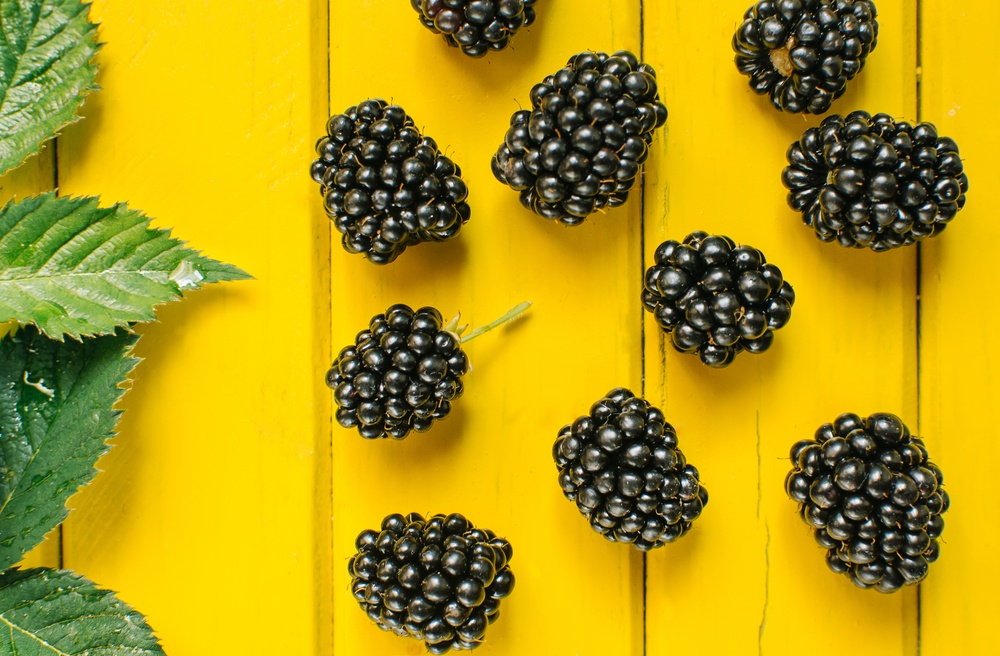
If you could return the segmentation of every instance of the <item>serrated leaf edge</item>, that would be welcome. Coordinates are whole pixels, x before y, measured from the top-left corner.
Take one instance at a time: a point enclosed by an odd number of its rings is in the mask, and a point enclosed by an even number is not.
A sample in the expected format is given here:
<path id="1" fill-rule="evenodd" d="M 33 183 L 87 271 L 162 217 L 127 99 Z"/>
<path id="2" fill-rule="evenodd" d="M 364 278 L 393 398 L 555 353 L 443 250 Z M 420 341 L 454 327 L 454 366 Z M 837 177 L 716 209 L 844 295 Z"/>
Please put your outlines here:
<path id="1" fill-rule="evenodd" d="M 123 397 L 130 389 L 134 382 L 133 375 L 137 367 L 144 359 L 133 353 L 141 337 L 132 331 L 124 330 L 123 332 L 129 342 L 119 358 L 123 363 L 131 365 L 123 372 L 122 380 L 115 384 L 116 393 L 110 407 L 114 423 L 102 441 L 101 449 L 91 466 L 92 475 L 67 496 L 60 512 L 62 517 L 49 531 L 65 522 L 71 512 L 70 501 L 83 489 L 93 484 L 98 474 L 104 471 L 98 467 L 99 462 L 114 446 L 111 442 L 119 435 L 117 428 L 125 411 L 119 407 Z M 7 498 L 3 499 L 0 505 L 0 515 L 14 497 L 15 487 Z M 32 465 L 40 450 L 36 450 L 24 468 L 26 470 Z M 18 327 L 0 339 L 12 339 L 18 331 Z M 40 538 L 29 550 L 45 540 L 44 533 Z M 76 388 L 76 380 L 67 395 L 67 397 Z M 39 331 L 39 338 L 49 339 Z M 51 428 L 46 430 L 46 436 Z"/>
<path id="2" fill-rule="evenodd" d="M 27 153 L 20 161 L 0 171 L 0 177 L 22 166 L 29 160 L 37 156 L 48 143 L 62 136 L 62 130 L 80 121 L 83 117 L 80 112 L 90 95 L 102 90 L 102 86 L 93 81 L 86 86 L 80 89 L 77 95 L 78 103 L 74 109 L 73 114 L 69 119 L 55 127 L 51 135 L 41 140 L 35 150 Z M 93 2 L 81 2 L 89 27 L 83 38 L 94 38 L 94 51 L 87 63 L 94 66 L 95 70 L 94 76 L 95 80 L 101 68 L 97 65 L 97 55 L 106 44 L 106 42 L 96 40 L 97 29 L 101 24 L 90 20 L 90 12 Z"/>
<path id="3" fill-rule="evenodd" d="M 96 649 L 114 648 L 124 653 L 146 654 L 158 652 L 164 654 L 159 638 L 145 615 L 130 604 L 120 598 L 118 592 L 104 587 L 72 570 L 49 568 L 31 568 L 25 569 L 15 566 L 0 572 L 0 576 L 23 574 L 21 581 L 29 580 L 36 576 L 49 574 L 64 578 L 75 584 L 74 592 L 90 586 L 92 592 L 100 594 L 106 599 L 109 595 L 114 603 L 120 604 L 124 611 L 119 615 L 103 613 L 91 613 L 48 624 L 39 630 L 84 619 L 104 617 L 115 619 L 125 619 L 134 624 L 132 616 L 137 616 L 149 631 L 149 636 L 155 643 L 156 650 L 120 645 L 107 645 L 96 647 Z M 55 656 L 74 656 L 63 651 L 10 621 L 1 611 L 0 620 L 11 629 L 11 636 L 13 636 L 13 629 L 55 652 Z M 86 656 L 89 653 L 89 649 L 75 656 Z M 22 608 L 27 604 L 21 603 L 13 608 Z"/>
<path id="4" fill-rule="evenodd" d="M 95 209 L 108 210 L 108 217 L 118 212 L 134 212 L 145 221 L 145 229 L 163 234 L 177 243 L 168 250 L 158 254 L 157 258 L 170 250 L 183 249 L 191 251 L 191 255 L 166 276 L 167 280 L 174 284 L 177 288 L 174 301 L 184 298 L 185 292 L 198 290 L 206 285 L 224 281 L 209 280 L 202 285 L 204 278 L 191 284 L 180 284 L 191 277 L 182 278 L 180 282 L 174 279 L 179 269 L 185 263 L 192 259 L 203 258 L 213 261 L 231 270 L 231 276 L 223 282 L 231 282 L 243 280 L 255 280 L 255 277 L 236 266 L 204 255 L 203 251 L 188 247 L 188 241 L 173 236 L 173 227 L 157 227 L 152 225 L 153 218 L 141 210 L 131 208 L 127 202 L 116 202 L 111 207 L 101 208 L 99 196 L 59 196 L 57 191 L 53 190 L 19 200 L 9 199 L 0 210 L 0 214 L 8 211 L 11 206 L 33 200 L 41 201 L 40 207 L 49 202 L 63 200 L 71 203 L 80 202 L 82 207 L 91 206 Z M 0 327 L 12 322 L 19 326 L 34 325 L 48 338 L 61 342 L 68 337 L 80 342 L 82 338 L 112 335 L 119 327 L 133 333 L 133 324 L 157 321 L 155 314 L 158 308 L 173 301 L 164 301 L 151 304 L 150 318 L 126 323 L 117 323 L 109 328 L 85 332 L 77 332 L 63 331 L 57 334 L 50 331 L 36 321 L 25 322 L 14 319 L 0 321 Z M 53 278 L 69 278 L 75 275 L 95 276 L 100 274 L 72 274 L 64 273 L 56 276 L 46 275 L 33 275 L 34 279 Z M 154 276 L 137 271 L 153 280 Z M 156 274 L 166 274 L 162 271 L 152 271 Z M 0 329 L 0 339 L 4 335 Z"/>

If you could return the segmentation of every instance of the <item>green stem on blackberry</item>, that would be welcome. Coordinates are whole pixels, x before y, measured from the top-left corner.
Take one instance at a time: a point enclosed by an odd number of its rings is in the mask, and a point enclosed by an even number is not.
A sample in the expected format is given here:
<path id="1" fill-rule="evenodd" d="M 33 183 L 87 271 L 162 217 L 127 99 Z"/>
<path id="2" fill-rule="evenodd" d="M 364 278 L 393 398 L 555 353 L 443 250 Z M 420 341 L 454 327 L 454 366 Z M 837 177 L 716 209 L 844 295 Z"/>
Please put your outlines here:
<path id="1" fill-rule="evenodd" d="M 527 310 L 533 304 L 529 301 L 525 301 L 512 308 L 502 316 L 494 321 L 481 327 L 477 328 L 467 335 L 461 337 L 460 342 L 464 344 L 484 334 L 517 318 Z M 452 321 L 457 325 L 457 318 Z"/>
<path id="2" fill-rule="evenodd" d="M 467 325 L 459 326 L 459 322 L 461 317 L 461 313 L 457 313 L 443 328 L 446 332 L 450 332 L 460 336 L 468 327 Z"/>

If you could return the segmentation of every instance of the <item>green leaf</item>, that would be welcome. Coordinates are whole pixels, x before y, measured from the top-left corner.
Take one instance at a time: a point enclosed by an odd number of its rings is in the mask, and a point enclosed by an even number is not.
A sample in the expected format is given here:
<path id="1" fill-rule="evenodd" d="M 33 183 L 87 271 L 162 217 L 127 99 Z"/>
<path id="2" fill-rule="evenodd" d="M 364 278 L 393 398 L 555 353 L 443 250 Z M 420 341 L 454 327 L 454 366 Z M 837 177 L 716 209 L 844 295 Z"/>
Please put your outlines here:
<path id="1" fill-rule="evenodd" d="M 26 328 L 0 340 L 0 569 L 6 569 L 19 561 L 26 552 L 42 541 L 46 533 L 67 517 L 66 500 L 96 474 L 95 463 L 106 451 L 120 412 L 112 408 L 123 393 L 122 385 L 138 360 L 128 355 L 138 337 L 123 330 L 114 335 L 76 341 L 59 342 L 45 338 L 33 327 Z"/>
<path id="2" fill-rule="evenodd" d="M 97 89 L 95 82 L 97 67 L 93 60 L 99 45 L 95 42 L 96 26 L 88 21 L 89 5 L 76 0 L 0 0 L 0 175 L 19 164 L 40 149 L 42 143 L 56 136 L 59 129 L 79 118 L 75 115 L 87 93 Z"/>
<path id="3" fill-rule="evenodd" d="M 0 573 L 0 656 L 137 656 L 163 654 L 156 638 L 142 615 L 115 597 L 112 592 L 97 588 L 95 584 L 71 572 L 43 569 L 15 570 Z"/>
<path id="4" fill-rule="evenodd" d="M 100 209 L 96 198 L 62 198 L 51 193 L 8 204 L 0 210 L 0 322 L 11 320 L 35 324 L 50 337 L 108 334 L 130 322 L 155 320 L 154 307 L 179 298 L 183 290 L 195 289 L 207 283 L 250 278 L 243 270 L 202 256 L 171 236 L 168 230 L 150 229 L 148 217 L 122 204 Z"/>

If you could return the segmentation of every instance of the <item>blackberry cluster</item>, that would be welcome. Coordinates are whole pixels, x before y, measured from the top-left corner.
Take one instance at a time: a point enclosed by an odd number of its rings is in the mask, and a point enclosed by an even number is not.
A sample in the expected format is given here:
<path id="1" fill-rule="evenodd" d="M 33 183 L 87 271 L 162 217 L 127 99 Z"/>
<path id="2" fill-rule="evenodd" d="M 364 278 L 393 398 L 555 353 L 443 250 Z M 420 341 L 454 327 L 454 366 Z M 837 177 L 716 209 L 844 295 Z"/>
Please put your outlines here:
<path id="1" fill-rule="evenodd" d="M 795 295 L 791 285 L 784 280 L 778 266 L 768 264 L 760 251 L 749 246 L 737 246 L 729 237 L 709 235 L 700 231 L 689 234 L 681 244 L 671 239 L 659 245 L 655 254 L 655 264 L 646 270 L 642 300 L 645 308 L 653 313 L 659 326 L 670 335 L 673 346 L 679 351 L 698 354 L 704 364 L 715 367 L 724 367 L 732 363 L 738 352 L 762 353 L 772 345 L 773 331 L 783 327 L 790 318 Z"/>
<path id="2" fill-rule="evenodd" d="M 943 486 L 942 470 L 929 461 L 923 442 L 913 436 L 898 417 L 887 413 L 872 414 L 867 419 L 848 413 L 819 428 L 814 439 L 797 442 L 791 449 L 793 468 L 786 480 L 786 492 L 798 503 L 802 519 L 815 529 L 815 539 L 827 552 L 826 561 L 832 571 L 846 575 L 858 586 L 888 593 L 922 580 L 939 554 L 938 540 L 945 525 L 941 516 L 949 508 L 949 497 Z"/>
<path id="3" fill-rule="evenodd" d="M 749 8 L 732 39 L 739 71 L 750 78 L 750 87 L 759 95 L 769 95 L 774 107 L 787 112 L 821 114 L 827 112 L 832 102 L 845 92 L 847 83 L 861 71 L 868 56 L 877 44 L 878 28 L 876 7 L 870 0 L 761 0 Z"/>
<path id="4" fill-rule="evenodd" d="M 935 126 L 929 123 L 912 124 L 895 121 L 890 115 L 856 111 L 845 117 L 830 115 L 818 127 L 807 130 L 798 142 L 792 144 L 786 154 L 790 165 L 783 170 L 782 181 L 789 190 L 788 204 L 803 214 L 804 223 L 813 228 L 820 239 L 827 242 L 836 240 L 843 246 L 885 251 L 940 234 L 965 204 L 968 181 L 956 143 L 950 138 L 938 136 Z"/>
<path id="5" fill-rule="evenodd" d="M 408 246 L 427 241 L 442 241 L 455 237 L 469 219 L 468 190 L 457 165 L 439 151 L 435 141 L 421 134 L 403 108 L 380 99 L 366 101 L 330 118 L 326 135 L 318 141 L 316 148 L 319 157 L 311 166 L 312 178 L 320 184 L 326 211 L 343 237 L 343 247 L 350 253 L 362 253 L 373 263 L 386 264 L 395 260 Z"/>
<path id="6" fill-rule="evenodd" d="M 501 50 L 507 47 L 511 39 L 520 28 L 529 26 L 535 19 L 534 0 L 410 0 L 412 8 L 417 11 L 422 24 L 433 32 L 441 34 L 449 45 L 460 48 L 463 53 L 472 57 L 481 57 L 491 50 Z"/>
<path id="7" fill-rule="evenodd" d="M 461 379 L 469 370 L 468 360 L 456 335 L 443 329 L 443 320 L 439 311 L 428 306 L 415 311 L 404 304 L 396 304 L 371 319 L 368 329 L 358 333 L 354 344 L 343 348 L 327 373 L 325 382 L 333 391 L 337 406 L 336 419 L 345 428 L 357 428 L 361 436 L 368 439 L 387 438 L 404 439 L 412 429 L 419 432 L 428 430 L 433 422 L 448 416 L 453 401 L 462 395 L 464 387 Z"/>
<path id="8" fill-rule="evenodd" d="M 510 594 L 515 579 L 509 565 L 513 553 L 510 543 L 489 530 L 476 528 L 461 514 L 423 516 L 412 513 L 406 516 L 395 514 L 384 518 L 380 530 L 364 530 L 356 540 L 357 552 L 349 561 L 353 595 L 367 615 L 384 630 L 422 640 L 431 654 L 444 654 L 451 650 L 472 650 L 481 644 L 488 625 L 498 619 L 501 600 Z"/>
<path id="9" fill-rule="evenodd" d="M 664 126 L 668 109 L 659 101 L 655 70 L 625 50 L 612 54 L 587 52 L 572 56 L 566 66 L 531 89 L 531 110 L 520 110 L 513 115 L 505 139 L 492 160 L 493 173 L 499 181 L 518 191 L 522 205 L 543 217 L 576 226 L 595 211 L 623 204 L 636 181 L 642 163 L 646 160 L 654 129 Z"/>
<path id="10" fill-rule="evenodd" d="M 698 470 L 687 462 L 678 446 L 676 433 L 661 411 L 626 389 L 618 388 L 611 391 L 591 407 L 590 413 L 563 427 L 553 447 L 553 456 L 559 470 L 559 483 L 566 498 L 573 501 L 594 530 L 613 542 L 631 543 L 639 550 L 646 551 L 676 540 L 685 534 L 708 502 L 708 491 L 700 484 Z"/>

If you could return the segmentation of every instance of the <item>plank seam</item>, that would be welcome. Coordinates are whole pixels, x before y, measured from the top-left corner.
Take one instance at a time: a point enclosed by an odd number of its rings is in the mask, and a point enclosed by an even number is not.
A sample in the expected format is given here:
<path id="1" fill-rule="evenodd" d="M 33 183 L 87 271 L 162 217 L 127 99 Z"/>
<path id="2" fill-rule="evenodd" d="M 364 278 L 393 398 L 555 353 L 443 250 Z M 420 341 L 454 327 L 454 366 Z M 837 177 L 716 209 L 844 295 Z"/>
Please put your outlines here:
<path id="1" fill-rule="evenodd" d="M 921 333 L 922 321 L 922 276 L 923 250 L 921 242 L 916 244 L 915 283 L 915 297 L 916 398 L 917 422 L 918 434 L 923 434 L 922 417 L 922 337 Z M 923 121 L 922 85 L 922 63 L 923 59 L 922 44 L 922 0 L 915 0 L 915 60 L 916 121 Z M 921 656 L 922 650 L 922 585 L 918 585 L 916 592 L 916 656 Z"/>
<path id="2" fill-rule="evenodd" d="M 331 405 L 331 413 L 327 422 L 327 433 L 329 465 L 328 472 L 330 479 L 328 483 L 330 517 L 326 518 L 328 524 L 328 556 L 331 560 L 330 569 L 331 580 L 334 563 L 335 532 L 332 523 L 332 516 L 335 508 L 334 483 L 334 450 L 333 446 L 334 424 L 334 417 Z M 327 0 L 318 4 L 325 9 L 324 22 L 326 35 L 325 44 L 326 63 L 323 76 L 326 84 L 323 92 L 325 100 L 325 118 L 332 114 L 332 33 L 331 18 L 333 14 L 333 0 Z M 327 283 L 329 287 L 326 317 L 328 324 L 325 328 L 328 341 L 327 362 L 333 362 L 333 341 L 329 338 L 333 329 L 333 278 L 332 271 L 334 242 L 332 235 L 333 226 L 326 224 L 325 229 L 329 238 L 326 250 L 326 268 L 330 273 Z M 327 638 L 331 656 L 335 653 L 336 597 L 332 580 L 329 591 L 329 613 L 327 629 L 328 633 Z"/>
<path id="3" fill-rule="evenodd" d="M 758 656 L 764 656 L 763 639 L 766 626 L 770 596 L 769 592 L 770 574 L 770 534 L 769 525 L 765 516 L 764 521 L 765 536 L 764 555 L 765 560 L 764 577 L 764 599 L 761 612 L 761 617 L 758 629 Z M 756 413 L 756 448 L 758 481 L 757 517 L 758 525 L 761 519 L 763 507 L 763 484 L 761 450 L 760 413 L 759 408 Z"/>
<path id="4" fill-rule="evenodd" d="M 647 180 L 644 166 L 642 176 L 642 184 L 640 188 L 639 262 L 640 266 L 639 279 L 644 281 L 646 264 L 646 244 L 645 240 L 646 222 L 646 200 Z M 648 618 L 647 614 L 648 604 L 648 554 L 642 554 L 641 627 L 641 653 L 646 656 L 648 652 L 647 637 Z M 646 336 L 644 307 L 640 304 L 639 310 L 640 342 L 640 384 L 642 397 L 647 399 L 646 378 Z M 645 62 L 645 0 L 639 0 L 639 59 Z"/>

